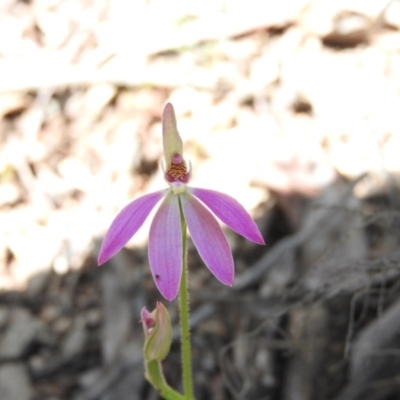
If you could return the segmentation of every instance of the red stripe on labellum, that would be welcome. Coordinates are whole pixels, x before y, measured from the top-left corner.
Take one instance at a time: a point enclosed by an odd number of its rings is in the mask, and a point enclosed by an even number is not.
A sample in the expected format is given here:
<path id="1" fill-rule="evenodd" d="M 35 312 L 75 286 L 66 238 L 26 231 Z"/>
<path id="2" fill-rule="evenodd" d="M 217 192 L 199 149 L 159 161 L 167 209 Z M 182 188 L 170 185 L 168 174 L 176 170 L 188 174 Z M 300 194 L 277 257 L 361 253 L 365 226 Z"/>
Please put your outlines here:
<path id="1" fill-rule="evenodd" d="M 172 183 L 178 181 L 183 183 L 187 183 L 189 180 L 189 174 L 187 170 L 186 165 L 184 161 L 181 162 L 176 164 L 172 163 L 170 169 L 165 173 L 165 177 L 167 181 Z"/>

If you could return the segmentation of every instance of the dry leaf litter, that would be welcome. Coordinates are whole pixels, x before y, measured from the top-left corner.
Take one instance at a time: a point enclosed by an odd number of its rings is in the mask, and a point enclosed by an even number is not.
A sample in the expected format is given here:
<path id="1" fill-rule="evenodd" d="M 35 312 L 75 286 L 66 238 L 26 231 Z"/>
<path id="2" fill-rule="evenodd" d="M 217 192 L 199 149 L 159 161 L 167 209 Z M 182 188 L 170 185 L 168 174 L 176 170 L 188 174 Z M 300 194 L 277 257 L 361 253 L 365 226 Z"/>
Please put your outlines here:
<path id="1" fill-rule="evenodd" d="M 165 186 L 159 166 L 162 155 L 160 113 L 167 100 L 174 104 L 186 154 L 193 164 L 193 184 L 227 192 L 252 212 L 266 239 L 267 247 L 255 246 L 227 232 L 235 257 L 237 276 L 232 290 L 213 281 L 191 245 L 189 251 L 191 281 L 194 373 L 197 399 L 284 400 L 394 400 L 400 398 L 399 316 L 400 142 L 400 1 L 360 0 L 327 2 L 323 0 L 246 1 L 4 0 L 0 3 L 0 399 L 6 400 L 156 400 L 157 396 L 144 380 L 141 351 L 143 340 L 139 319 L 142 306 L 152 307 L 159 298 L 150 275 L 146 251 L 148 222 L 122 252 L 100 269 L 95 264 L 100 241 L 116 213 L 133 198 Z M 165 363 L 167 379 L 177 388 L 181 382 L 176 303 L 167 304 L 175 325 L 173 350 Z"/>

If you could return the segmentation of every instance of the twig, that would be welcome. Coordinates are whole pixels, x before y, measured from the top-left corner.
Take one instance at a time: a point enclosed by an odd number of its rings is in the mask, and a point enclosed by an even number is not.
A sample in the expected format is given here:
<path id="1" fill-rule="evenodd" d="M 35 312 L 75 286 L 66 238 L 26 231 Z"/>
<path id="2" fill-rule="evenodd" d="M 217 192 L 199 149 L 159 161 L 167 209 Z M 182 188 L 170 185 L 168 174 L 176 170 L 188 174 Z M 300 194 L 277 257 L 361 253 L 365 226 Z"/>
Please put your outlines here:
<path id="1" fill-rule="evenodd" d="M 336 207 L 332 208 L 328 208 L 320 216 L 313 225 L 308 226 L 304 226 L 296 233 L 282 240 L 251 267 L 237 278 L 233 289 L 239 291 L 258 281 L 264 275 L 266 271 L 274 266 L 281 256 L 282 256 L 289 251 L 293 251 L 308 240 L 313 235 L 329 222 L 339 211 Z M 366 173 L 352 181 L 339 199 L 338 204 L 344 204 L 351 194 L 356 184 L 366 177 Z"/>

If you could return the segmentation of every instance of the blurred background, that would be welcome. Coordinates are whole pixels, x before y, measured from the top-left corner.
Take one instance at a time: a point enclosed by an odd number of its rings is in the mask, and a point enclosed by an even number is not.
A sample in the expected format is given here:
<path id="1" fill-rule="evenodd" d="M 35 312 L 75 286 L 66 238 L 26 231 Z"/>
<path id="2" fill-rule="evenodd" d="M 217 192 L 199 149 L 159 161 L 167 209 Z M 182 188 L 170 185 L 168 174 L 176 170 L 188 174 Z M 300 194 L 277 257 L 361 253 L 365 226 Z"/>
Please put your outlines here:
<path id="1" fill-rule="evenodd" d="M 162 155 L 161 112 L 168 100 L 175 108 L 186 157 L 193 165 L 192 185 L 222 191 L 236 198 L 255 218 L 265 238 L 266 247 L 254 245 L 226 230 L 236 263 L 236 280 L 233 289 L 222 287 L 205 268 L 192 245 L 188 246 L 193 317 L 193 364 L 197 399 L 284 400 L 400 400 L 400 295 L 399 242 L 400 214 L 400 1 L 392 0 L 246 0 L 195 1 L 165 0 L 0 0 L 0 400 L 157 400 L 157 395 L 144 381 L 141 351 L 144 336 L 139 321 L 142 306 L 152 309 L 160 298 L 151 279 L 147 256 L 148 220 L 124 250 L 100 268 L 96 260 L 102 237 L 119 210 L 136 197 L 165 187 L 160 167 Z M 169 383 L 180 388 L 180 353 L 177 333 L 171 354 L 164 364 Z M 174 324 L 178 321 L 176 300 L 168 305 Z"/>

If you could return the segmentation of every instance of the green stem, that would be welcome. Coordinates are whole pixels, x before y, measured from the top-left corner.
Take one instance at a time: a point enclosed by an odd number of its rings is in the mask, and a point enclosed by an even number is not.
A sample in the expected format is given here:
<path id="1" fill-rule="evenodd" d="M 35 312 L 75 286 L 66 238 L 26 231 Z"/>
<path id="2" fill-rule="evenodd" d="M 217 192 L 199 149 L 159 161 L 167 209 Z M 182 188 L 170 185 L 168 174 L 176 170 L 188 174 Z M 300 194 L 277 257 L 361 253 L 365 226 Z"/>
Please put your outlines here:
<path id="1" fill-rule="evenodd" d="M 161 364 L 158 360 L 154 360 L 146 363 L 146 368 L 147 378 L 156 389 L 161 396 L 166 400 L 185 400 L 184 396 L 177 392 L 168 385 L 165 380 L 162 371 Z"/>
<path id="2" fill-rule="evenodd" d="M 182 274 L 179 292 L 180 318 L 181 332 L 182 371 L 182 375 L 184 394 L 186 400 L 194 400 L 191 366 L 191 352 L 190 337 L 189 314 L 189 302 L 188 287 L 187 283 L 188 279 L 187 258 L 187 229 L 186 222 L 184 218 L 181 205 L 180 205 L 182 240 Z"/>

